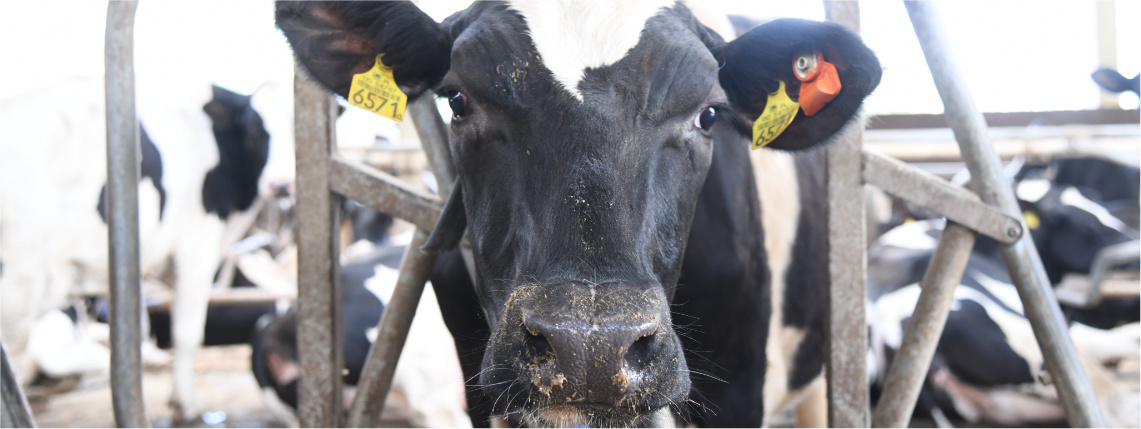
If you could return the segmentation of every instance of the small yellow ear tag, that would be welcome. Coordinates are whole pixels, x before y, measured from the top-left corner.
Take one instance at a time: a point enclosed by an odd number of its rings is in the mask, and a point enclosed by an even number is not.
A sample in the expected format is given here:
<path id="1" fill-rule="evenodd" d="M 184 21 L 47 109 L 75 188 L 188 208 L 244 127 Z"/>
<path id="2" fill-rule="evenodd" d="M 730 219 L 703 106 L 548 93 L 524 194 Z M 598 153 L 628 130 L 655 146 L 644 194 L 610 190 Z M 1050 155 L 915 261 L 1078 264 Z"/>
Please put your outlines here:
<path id="1" fill-rule="evenodd" d="M 394 81 L 392 68 L 386 66 L 380 61 L 384 54 L 379 54 L 376 58 L 376 62 L 372 69 L 354 76 L 351 84 L 348 101 L 352 104 L 396 121 L 402 121 L 407 102 L 407 96 L 402 92 Z"/>
<path id="2" fill-rule="evenodd" d="M 1028 228 L 1032 230 L 1036 230 L 1040 225 L 1041 221 L 1036 212 L 1032 211 L 1026 211 L 1022 214 L 1024 215 L 1024 220 Z"/>
<path id="3" fill-rule="evenodd" d="M 783 80 L 779 82 L 779 87 L 777 91 L 769 94 L 765 110 L 753 124 L 753 134 L 752 149 L 760 148 L 772 142 L 788 127 L 799 109 L 800 105 L 788 97 Z"/>

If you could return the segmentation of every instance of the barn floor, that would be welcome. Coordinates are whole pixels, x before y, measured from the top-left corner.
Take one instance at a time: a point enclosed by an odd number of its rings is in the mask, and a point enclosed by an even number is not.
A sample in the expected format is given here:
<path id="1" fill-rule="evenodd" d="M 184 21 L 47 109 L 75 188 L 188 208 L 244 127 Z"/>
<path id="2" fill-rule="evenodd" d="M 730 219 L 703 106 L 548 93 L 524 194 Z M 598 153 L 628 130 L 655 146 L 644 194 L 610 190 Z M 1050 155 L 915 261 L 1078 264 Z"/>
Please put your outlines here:
<path id="1" fill-rule="evenodd" d="M 236 346 L 210 347 L 200 350 L 195 363 L 195 387 L 202 416 L 187 427 L 238 427 L 242 428 L 289 427 L 290 423 L 276 416 L 263 401 L 261 392 L 250 370 L 250 347 L 243 345 Z M 50 386 L 32 386 L 27 392 L 37 427 L 115 427 L 108 376 L 89 377 L 81 381 L 74 379 L 57 382 Z M 171 378 L 168 368 L 145 371 L 143 380 L 144 405 L 153 428 L 172 427 L 171 414 L 166 402 L 170 394 Z M 385 426 L 403 427 L 410 425 L 401 416 L 400 403 L 385 410 Z M 394 398 L 392 402 L 402 402 L 402 398 Z"/>
<path id="2" fill-rule="evenodd" d="M 195 386 L 203 416 L 189 427 L 240 427 L 244 428 L 289 427 L 290 423 L 277 417 L 262 400 L 261 393 L 249 369 L 249 346 L 226 346 L 201 349 L 196 360 L 196 373 Z M 114 427 L 109 380 L 106 376 L 61 381 L 49 386 L 33 386 L 27 391 L 37 425 L 41 427 Z M 1118 418 L 1131 423 L 1125 427 L 1138 427 L 1141 423 L 1141 364 L 1135 360 L 1121 362 L 1112 372 L 1123 395 L 1114 412 Z M 146 370 L 144 377 L 145 406 L 153 427 L 172 427 L 171 414 L 165 403 L 169 397 L 170 377 L 168 369 Z M 385 412 L 385 426 L 404 427 L 410 425 L 404 417 L 403 398 L 393 396 L 393 402 Z M 775 418 L 772 427 L 789 427 L 793 423 L 791 413 Z M 917 420 L 911 422 L 911 427 L 934 427 L 933 421 Z M 957 427 L 977 426 L 961 421 L 954 421 Z"/>

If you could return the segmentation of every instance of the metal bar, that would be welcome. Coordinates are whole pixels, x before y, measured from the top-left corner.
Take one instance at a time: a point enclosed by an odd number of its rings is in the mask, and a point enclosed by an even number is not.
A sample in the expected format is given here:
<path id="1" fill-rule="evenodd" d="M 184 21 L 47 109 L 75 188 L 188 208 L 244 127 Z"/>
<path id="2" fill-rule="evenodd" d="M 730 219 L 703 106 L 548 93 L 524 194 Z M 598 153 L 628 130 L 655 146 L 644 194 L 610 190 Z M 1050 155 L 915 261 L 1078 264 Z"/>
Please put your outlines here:
<path id="1" fill-rule="evenodd" d="M 930 174 L 911 167 L 898 160 L 865 150 L 863 154 L 863 176 L 865 181 L 880 188 L 889 193 L 939 213 L 951 220 L 1003 243 L 1012 243 L 1021 236 L 1023 230 L 1019 220 L 980 202 L 979 197 L 973 193 Z"/>
<path id="2" fill-rule="evenodd" d="M 333 155 L 330 166 L 330 185 L 332 190 L 343 196 L 348 197 L 395 217 L 409 221 L 421 229 L 432 231 L 441 211 L 442 203 L 439 197 L 413 189 L 398 179 L 369 166 Z"/>
<path id="3" fill-rule="evenodd" d="M 20 385 L 12 369 L 5 348 L 0 340 L 0 398 L 2 402 L 0 409 L 0 427 L 7 428 L 34 428 L 35 424 L 30 409 Z"/>
<path id="4" fill-rule="evenodd" d="M 1102 248 L 1095 255 L 1089 277 L 1087 287 L 1084 293 L 1079 294 L 1070 288 L 1059 287 L 1057 292 L 1059 300 L 1072 306 L 1089 309 L 1099 305 L 1103 298 L 1103 287 L 1114 266 L 1133 261 L 1137 261 L 1141 250 L 1141 241 L 1133 240 Z M 1130 283 L 1136 284 L 1136 280 Z"/>
<path id="5" fill-rule="evenodd" d="M 827 353 L 828 399 L 828 426 L 833 427 L 867 427 L 869 406 L 866 369 L 867 335 L 865 314 L 866 292 L 866 235 L 864 193 L 862 185 L 859 139 L 862 132 L 853 128 L 853 138 L 835 142 L 827 148 L 827 185 L 830 283 L 828 301 L 828 349 Z"/>
<path id="6" fill-rule="evenodd" d="M 984 203 L 999 208 L 1016 217 L 1020 213 L 1010 185 L 1003 176 L 1000 163 L 990 144 L 984 119 L 974 103 L 950 47 L 945 40 L 944 32 L 933 2 L 921 1 L 905 1 L 905 5 L 941 98 L 945 106 L 945 115 L 959 143 L 966 164 L 971 173 L 973 187 Z M 1053 378 L 1070 425 L 1076 427 L 1104 427 L 1105 423 L 1084 370 L 1079 363 L 1058 304 L 1032 241 L 1025 236 L 1012 245 L 999 245 L 1000 253 L 1017 288 L 1045 359 L 1047 367 Z"/>
<path id="7" fill-rule="evenodd" d="M 258 288 L 244 288 L 219 289 L 211 290 L 209 298 L 209 306 L 226 306 L 260 304 L 274 303 L 280 300 L 297 300 L 297 294 L 290 292 L 276 292 Z M 149 302 L 146 309 L 150 312 L 169 312 L 172 304 L 172 299 L 170 295 L 161 295 L 157 300 Z M 154 297 L 148 294 L 149 299 Z"/>
<path id="8" fill-rule="evenodd" d="M 867 334 L 865 314 L 866 292 L 866 216 L 860 157 L 863 137 L 863 122 L 854 120 L 852 124 L 841 131 L 843 137 L 828 147 L 826 156 L 829 247 L 829 275 L 826 362 L 828 413 L 827 420 L 829 427 L 867 427 L 869 420 L 869 406 L 866 370 L 867 364 Z M 824 5 L 826 18 L 859 33 L 859 3 L 854 1 L 835 1 L 825 0 Z"/>
<path id="9" fill-rule="evenodd" d="M 400 355 L 402 351 L 426 283 L 429 278 L 436 256 L 427 254 L 418 250 L 428 237 L 428 233 L 421 229 L 417 229 L 401 263 L 398 281 L 392 296 L 382 315 L 376 340 L 370 350 L 360 378 L 360 383 L 350 409 L 348 421 L 350 427 L 379 427 L 382 413 Z"/>
<path id="10" fill-rule="evenodd" d="M 990 127 L 1017 127 L 1021 128 L 1031 126 L 1092 125 L 1123 124 L 1136 125 L 1138 121 L 1138 110 L 1123 110 L 1116 108 L 1112 109 L 1033 112 L 984 112 L 984 118 Z M 868 119 L 868 130 L 899 129 L 948 128 L 947 119 L 941 114 L 907 114 L 905 115 L 877 115 Z"/>
<path id="11" fill-rule="evenodd" d="M 340 278 L 338 256 L 339 197 L 329 191 L 330 154 L 333 149 L 337 105 L 329 94 L 304 78 L 305 73 L 296 71 L 294 83 L 296 162 L 298 274 L 298 342 L 301 370 L 298 413 L 303 427 L 339 427 L 343 411 L 341 370 L 343 363 Z"/>
<path id="12" fill-rule="evenodd" d="M 449 149 L 447 128 L 442 119 L 436 106 L 435 97 L 429 92 L 408 103 L 408 111 L 420 137 L 422 145 L 429 161 L 429 166 L 437 179 L 438 187 L 442 199 L 446 199 L 452 190 L 453 183 L 457 176 Z M 465 236 L 458 246 L 473 284 L 478 288 L 480 284 L 476 274 L 469 234 L 465 232 Z"/>
<path id="13" fill-rule="evenodd" d="M 907 324 L 900 348 L 896 354 L 884 383 L 883 392 L 874 411 L 873 422 L 874 427 L 907 427 L 949 313 L 955 289 L 959 284 L 976 240 L 976 232 L 953 222 L 947 222 L 923 279 L 920 284 L 922 289 L 914 311 Z"/>
<path id="14" fill-rule="evenodd" d="M 139 137 L 135 101 L 135 80 L 133 64 L 133 35 L 136 1 L 115 1 L 108 4 L 105 35 L 105 80 L 107 168 L 107 187 L 110 281 L 111 360 L 110 367 L 113 409 L 117 426 L 123 427 L 148 427 L 142 394 L 141 332 L 140 325 L 141 317 L 140 248 L 138 218 L 138 193 L 139 169 L 138 165 Z"/>

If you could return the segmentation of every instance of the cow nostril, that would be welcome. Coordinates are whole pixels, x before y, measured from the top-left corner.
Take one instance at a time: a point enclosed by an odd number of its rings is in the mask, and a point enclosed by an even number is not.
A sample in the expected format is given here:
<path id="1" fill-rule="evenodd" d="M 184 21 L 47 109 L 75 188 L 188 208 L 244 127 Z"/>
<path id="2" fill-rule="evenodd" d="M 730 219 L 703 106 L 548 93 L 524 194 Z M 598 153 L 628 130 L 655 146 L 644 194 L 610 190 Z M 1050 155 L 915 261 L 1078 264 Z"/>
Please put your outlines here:
<path id="1" fill-rule="evenodd" d="M 545 359 L 554 357 L 554 351 L 548 339 L 540 333 L 529 330 L 524 330 L 525 334 L 524 343 L 530 355 L 537 359 Z"/>
<path id="2" fill-rule="evenodd" d="M 650 364 L 656 344 L 657 334 L 648 334 L 639 338 L 630 346 L 625 355 L 625 360 L 628 365 L 635 369 L 640 369 Z"/>

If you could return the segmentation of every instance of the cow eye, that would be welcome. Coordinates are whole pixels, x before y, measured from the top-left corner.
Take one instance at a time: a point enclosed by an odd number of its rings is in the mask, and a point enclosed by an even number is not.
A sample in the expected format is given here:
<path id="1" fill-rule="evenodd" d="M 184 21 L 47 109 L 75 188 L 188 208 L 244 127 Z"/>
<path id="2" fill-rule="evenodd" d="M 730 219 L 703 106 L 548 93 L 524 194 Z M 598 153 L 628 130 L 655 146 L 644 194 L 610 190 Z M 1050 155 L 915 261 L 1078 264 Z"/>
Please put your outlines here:
<path id="1" fill-rule="evenodd" d="M 717 119 L 717 109 L 711 106 L 702 111 L 695 119 L 695 125 L 705 131 L 709 131 L 715 123 Z"/>
<path id="2" fill-rule="evenodd" d="M 459 119 L 467 113 L 467 107 L 466 98 L 462 93 L 455 91 L 448 94 L 449 105 L 452 110 L 453 115 L 452 119 L 454 120 Z"/>

